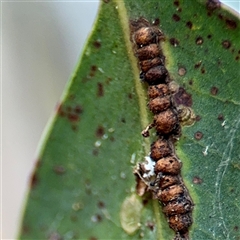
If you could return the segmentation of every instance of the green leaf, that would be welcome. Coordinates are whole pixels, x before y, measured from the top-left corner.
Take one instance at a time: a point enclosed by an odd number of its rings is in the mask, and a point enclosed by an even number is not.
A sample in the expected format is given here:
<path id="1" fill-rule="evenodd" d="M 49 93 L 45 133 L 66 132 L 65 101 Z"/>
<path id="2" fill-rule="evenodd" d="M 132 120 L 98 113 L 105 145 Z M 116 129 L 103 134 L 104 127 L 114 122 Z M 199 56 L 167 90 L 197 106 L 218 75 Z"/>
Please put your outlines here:
<path id="1" fill-rule="evenodd" d="M 141 131 L 153 118 L 147 109 L 146 86 L 139 81 L 139 72 L 130 40 L 129 19 L 136 19 L 142 16 L 151 22 L 160 20 L 160 26 L 166 37 L 162 47 L 167 59 L 167 67 L 172 79 L 182 87 L 183 93 L 176 101 L 190 106 L 198 117 L 196 123 L 190 127 L 183 127 L 181 137 L 177 144 L 177 154 L 183 162 L 182 176 L 194 201 L 193 224 L 190 230 L 190 239 L 239 239 L 240 191 L 240 165 L 239 161 L 240 125 L 239 69 L 240 65 L 240 22 L 238 18 L 223 8 L 215 8 L 214 1 L 168 1 L 130 1 L 104 0 L 101 4 L 97 21 L 83 53 L 78 67 L 63 96 L 41 148 L 37 165 L 32 178 L 30 190 L 21 228 L 19 239 L 172 239 L 175 233 L 170 229 L 157 201 L 148 196 L 138 197 L 135 192 L 135 180 L 132 170 L 136 163 L 143 160 L 144 156 L 148 154 L 151 141 L 141 136 Z"/>

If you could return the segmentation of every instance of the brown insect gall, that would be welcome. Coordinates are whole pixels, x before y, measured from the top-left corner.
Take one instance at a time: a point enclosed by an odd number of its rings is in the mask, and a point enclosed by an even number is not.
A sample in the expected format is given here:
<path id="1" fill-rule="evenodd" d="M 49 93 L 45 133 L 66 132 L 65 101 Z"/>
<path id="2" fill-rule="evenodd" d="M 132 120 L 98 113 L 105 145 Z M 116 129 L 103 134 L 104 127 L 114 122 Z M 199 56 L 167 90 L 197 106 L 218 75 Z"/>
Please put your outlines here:
<path id="1" fill-rule="evenodd" d="M 163 57 L 156 57 L 156 58 L 144 60 L 139 63 L 140 67 L 143 72 L 146 72 L 153 67 L 160 65 L 163 65 L 164 63 L 165 58 Z"/>
<path id="2" fill-rule="evenodd" d="M 169 109 L 165 111 L 158 114 L 154 116 L 154 120 L 156 131 L 160 134 L 168 134 L 175 130 L 178 123 L 178 121 L 177 114 L 171 109 Z"/>
<path id="3" fill-rule="evenodd" d="M 150 157 L 155 161 L 159 160 L 159 159 L 167 156 L 171 154 L 172 152 L 171 146 L 170 145 L 167 140 L 162 139 L 158 139 L 157 141 L 151 144 L 151 150 Z"/>
<path id="4" fill-rule="evenodd" d="M 146 46 L 145 46 L 141 48 L 137 49 L 136 54 L 137 58 L 138 57 L 140 61 L 145 60 L 152 59 L 157 57 L 161 54 L 161 50 L 159 49 L 157 44 L 151 44 Z"/>
<path id="5" fill-rule="evenodd" d="M 175 232 L 179 232 L 183 233 L 187 232 L 189 227 L 190 227 L 192 223 L 192 219 L 190 215 L 188 213 L 186 214 L 182 214 L 170 216 L 168 219 L 168 221 L 170 228 L 172 228 Z"/>
<path id="6" fill-rule="evenodd" d="M 159 113 L 168 109 L 171 105 L 171 101 L 170 97 L 158 97 L 156 98 L 155 98 L 149 101 L 148 106 L 150 111 L 155 114 Z"/>
<path id="7" fill-rule="evenodd" d="M 180 184 L 180 181 L 179 176 L 169 175 L 164 175 L 160 176 L 159 182 L 158 187 L 159 185 L 160 190 L 162 190 L 172 185 Z"/>
<path id="8" fill-rule="evenodd" d="M 176 157 L 172 156 L 168 157 L 159 159 L 157 162 L 155 166 L 155 173 L 159 173 L 160 172 L 164 174 L 164 173 L 176 175 L 180 173 L 181 168 L 182 164 L 181 163 Z"/>
<path id="9" fill-rule="evenodd" d="M 162 65 L 160 65 L 152 68 L 144 74 L 141 74 L 140 77 L 142 79 L 145 81 L 147 81 L 149 85 L 154 85 L 159 83 L 163 83 L 166 81 L 164 81 L 167 75 L 167 71 L 165 67 Z"/>
<path id="10" fill-rule="evenodd" d="M 157 28 L 151 27 L 143 27 L 136 31 L 133 37 L 135 43 L 140 46 L 145 45 L 152 43 L 158 43 L 162 35 L 161 31 Z"/>
<path id="11" fill-rule="evenodd" d="M 181 196 L 184 192 L 184 189 L 182 185 L 173 185 L 166 188 L 158 193 L 158 197 L 163 204 L 167 204 L 167 203 L 176 199 Z"/>
<path id="12" fill-rule="evenodd" d="M 163 97 L 167 95 L 169 95 L 170 92 L 168 86 L 165 84 L 157 84 L 159 85 L 155 85 L 149 86 L 148 91 L 148 95 L 150 99 L 158 97 Z"/>
<path id="13" fill-rule="evenodd" d="M 181 198 L 174 201 L 170 201 L 172 202 L 167 203 L 167 205 L 163 207 L 163 213 L 167 215 L 168 216 L 176 215 L 179 214 L 183 214 L 187 213 L 191 211 L 193 206 L 191 201 L 185 198 Z"/>

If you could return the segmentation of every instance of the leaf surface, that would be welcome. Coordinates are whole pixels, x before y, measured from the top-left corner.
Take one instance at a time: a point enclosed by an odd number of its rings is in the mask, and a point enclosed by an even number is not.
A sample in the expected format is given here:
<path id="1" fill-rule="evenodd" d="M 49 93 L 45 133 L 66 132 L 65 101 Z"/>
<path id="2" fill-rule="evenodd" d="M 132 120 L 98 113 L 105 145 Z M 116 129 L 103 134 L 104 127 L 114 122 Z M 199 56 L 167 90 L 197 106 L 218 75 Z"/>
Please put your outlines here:
<path id="1" fill-rule="evenodd" d="M 167 68 L 172 79 L 182 87 L 182 95 L 177 98 L 177 102 L 191 107 L 198 117 L 196 123 L 190 127 L 184 127 L 176 151 L 183 163 L 182 175 L 195 204 L 193 217 L 194 223 L 190 231 L 190 239 L 235 239 L 239 238 L 240 192 L 240 165 L 239 161 L 240 125 L 239 69 L 240 65 L 240 20 L 225 9 L 217 7 L 214 1 L 138 1 L 113 1 L 105 0 L 101 4 L 97 21 L 82 55 L 80 63 L 66 89 L 44 141 L 34 173 L 31 180 L 31 186 L 21 228 L 20 239 L 170 239 L 174 238 L 174 232 L 170 229 L 156 201 L 147 196 L 140 198 L 135 193 L 135 181 L 132 170 L 136 163 L 143 160 L 144 156 L 148 154 L 151 141 L 141 136 L 141 130 L 153 119 L 147 109 L 146 86 L 139 81 L 139 72 L 130 41 L 129 28 L 129 19 L 135 19 L 142 16 L 152 22 L 160 22 L 160 26 L 166 38 L 162 46 L 167 59 Z"/>

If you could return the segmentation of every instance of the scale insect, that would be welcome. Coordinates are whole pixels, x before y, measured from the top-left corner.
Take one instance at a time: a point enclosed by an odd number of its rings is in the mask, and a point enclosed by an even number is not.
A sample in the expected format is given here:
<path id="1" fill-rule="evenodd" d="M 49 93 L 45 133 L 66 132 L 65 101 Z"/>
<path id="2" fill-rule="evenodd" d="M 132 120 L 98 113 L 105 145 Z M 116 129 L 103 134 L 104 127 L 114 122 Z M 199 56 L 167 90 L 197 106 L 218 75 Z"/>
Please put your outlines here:
<path id="1" fill-rule="evenodd" d="M 180 122 L 183 117 L 182 108 L 179 112 L 174 102 L 170 84 L 171 80 L 168 71 L 165 66 L 165 58 L 159 43 L 164 40 L 164 36 L 161 30 L 155 26 L 152 26 L 144 17 L 130 22 L 131 34 L 131 40 L 133 44 L 134 52 L 138 60 L 140 71 L 140 79 L 148 84 L 148 95 L 149 101 L 147 106 L 153 114 L 153 122 L 146 127 L 142 132 L 143 137 L 148 137 L 150 129 L 155 128 L 157 139 L 151 144 L 149 156 L 147 156 L 148 162 L 139 163 L 134 172 L 138 179 L 144 182 L 146 186 L 161 203 L 163 212 L 167 219 L 169 225 L 176 233 L 175 239 L 188 239 L 188 234 L 189 228 L 192 224 L 192 213 L 194 204 L 184 183 L 181 176 L 182 161 L 175 154 L 174 144 L 181 135 L 181 127 Z M 150 162 L 151 169 L 148 168 Z"/>

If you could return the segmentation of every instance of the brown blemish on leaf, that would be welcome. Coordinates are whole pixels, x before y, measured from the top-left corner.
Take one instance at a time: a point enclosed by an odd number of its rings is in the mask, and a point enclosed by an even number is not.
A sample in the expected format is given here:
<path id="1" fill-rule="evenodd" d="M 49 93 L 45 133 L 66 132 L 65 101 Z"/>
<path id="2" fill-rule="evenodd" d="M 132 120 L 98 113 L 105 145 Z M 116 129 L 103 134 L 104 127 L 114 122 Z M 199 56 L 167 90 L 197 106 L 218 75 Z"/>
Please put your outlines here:
<path id="1" fill-rule="evenodd" d="M 178 73 L 180 76 L 184 76 L 186 73 L 187 72 L 185 67 L 179 67 L 178 72 Z"/>
<path id="2" fill-rule="evenodd" d="M 180 5 L 180 4 L 179 0 L 176 0 L 172 3 L 176 6 L 179 7 Z"/>
<path id="3" fill-rule="evenodd" d="M 81 114 L 83 111 L 83 109 L 81 105 L 76 105 L 74 109 L 74 112 L 77 114 Z"/>
<path id="4" fill-rule="evenodd" d="M 195 70 L 196 69 L 200 67 L 202 63 L 202 61 L 200 61 L 194 65 Z"/>
<path id="5" fill-rule="evenodd" d="M 175 38 L 170 38 L 169 40 L 170 44 L 174 46 L 175 47 L 179 45 L 179 40 L 178 40 Z"/>
<path id="6" fill-rule="evenodd" d="M 192 181 L 194 184 L 202 184 L 203 181 L 200 177 L 196 176 L 195 176 Z"/>
<path id="7" fill-rule="evenodd" d="M 210 91 L 211 94 L 215 96 L 216 95 L 218 94 L 218 90 L 220 90 L 215 86 L 213 86 Z"/>
<path id="8" fill-rule="evenodd" d="M 210 34 L 206 37 L 209 39 L 213 38 L 212 37 L 212 35 Z"/>
<path id="9" fill-rule="evenodd" d="M 237 62 L 239 60 L 239 56 L 236 56 L 235 59 Z"/>
<path id="10" fill-rule="evenodd" d="M 194 138 L 197 140 L 201 140 L 203 136 L 203 133 L 199 131 L 198 131 L 194 134 Z"/>
<path id="11" fill-rule="evenodd" d="M 65 173 L 66 171 L 67 170 L 63 167 L 65 166 L 59 165 L 56 166 L 55 167 L 54 165 L 53 170 L 56 174 L 61 175 Z"/>
<path id="12" fill-rule="evenodd" d="M 126 123 L 126 119 L 125 118 L 121 118 L 121 122 L 124 123 Z"/>
<path id="13" fill-rule="evenodd" d="M 98 40 L 97 40 L 93 42 L 93 46 L 98 49 L 101 47 L 101 42 Z"/>
<path id="14" fill-rule="evenodd" d="M 79 119 L 79 115 L 75 113 L 68 113 L 68 115 L 67 116 L 69 121 L 72 122 L 77 122 Z"/>
<path id="15" fill-rule="evenodd" d="M 71 222 L 77 222 L 78 220 L 78 216 L 76 215 L 71 215 L 70 218 Z"/>
<path id="16" fill-rule="evenodd" d="M 105 3 L 109 3 L 111 1 L 109 0 L 103 0 L 104 2 Z"/>
<path id="17" fill-rule="evenodd" d="M 150 221 L 149 220 L 146 224 L 147 227 L 152 231 L 153 231 L 155 227 L 155 223 Z"/>
<path id="18" fill-rule="evenodd" d="M 234 231 L 238 231 L 239 229 L 239 227 L 238 226 L 234 226 L 233 230 L 234 228 Z"/>
<path id="19" fill-rule="evenodd" d="M 201 120 L 201 116 L 197 115 L 195 119 L 197 122 Z"/>
<path id="20" fill-rule="evenodd" d="M 98 240 L 99 239 L 93 236 L 90 237 L 89 240 Z M 107 0 L 105 0 L 106 2 Z M 108 1 L 109 1 L 109 0 Z"/>
<path id="21" fill-rule="evenodd" d="M 97 70 L 97 66 L 96 65 L 92 65 L 90 71 L 90 75 L 89 73 L 90 77 L 94 77 Z"/>
<path id="22" fill-rule="evenodd" d="M 220 8 L 221 4 L 219 0 L 207 0 L 206 5 L 207 10 L 211 13 L 215 10 L 219 8 Z"/>
<path id="23" fill-rule="evenodd" d="M 99 149 L 95 148 L 96 149 L 93 149 L 92 153 L 94 156 L 98 156 L 99 152 Z"/>
<path id="24" fill-rule="evenodd" d="M 133 97 L 132 93 L 129 93 L 128 96 L 129 99 L 132 99 Z"/>
<path id="25" fill-rule="evenodd" d="M 161 19 L 157 18 L 153 21 L 153 25 L 156 26 L 158 26 L 160 24 L 160 20 Z"/>
<path id="26" fill-rule="evenodd" d="M 186 92 L 186 90 L 182 87 L 181 86 L 178 90 L 178 91 L 174 96 L 173 98 L 177 105 L 183 105 L 189 107 L 193 106 L 192 105 L 192 95 Z"/>
<path id="27" fill-rule="evenodd" d="M 115 140 L 115 139 L 112 135 L 110 138 L 111 143 L 112 142 L 116 141 Z"/>
<path id="28" fill-rule="evenodd" d="M 193 24 L 191 23 L 193 22 L 190 21 L 186 22 L 186 26 L 190 29 L 192 29 Z"/>
<path id="29" fill-rule="evenodd" d="M 105 131 L 103 126 L 99 125 L 96 131 L 96 137 L 100 138 L 104 135 Z"/>
<path id="30" fill-rule="evenodd" d="M 225 19 L 225 22 L 228 28 L 231 29 L 236 29 L 237 27 L 237 22 L 231 19 Z"/>
<path id="31" fill-rule="evenodd" d="M 112 78 L 108 77 L 105 82 L 107 85 L 112 81 Z"/>
<path id="32" fill-rule="evenodd" d="M 203 75 L 206 71 L 204 67 L 201 68 L 201 72 Z"/>
<path id="33" fill-rule="evenodd" d="M 36 171 L 32 174 L 32 175 L 30 179 L 30 187 L 32 188 L 36 187 L 39 181 L 37 176 Z"/>
<path id="34" fill-rule="evenodd" d="M 97 85 L 97 96 L 100 97 L 104 96 L 104 88 L 102 83 L 98 82 Z"/>
<path id="35" fill-rule="evenodd" d="M 181 19 L 179 15 L 175 14 L 173 14 L 172 19 L 177 22 L 181 20 L 179 19 Z"/>
<path id="36" fill-rule="evenodd" d="M 229 49 L 231 46 L 231 42 L 229 40 L 225 40 L 222 42 L 222 46 L 226 49 Z"/>
<path id="37" fill-rule="evenodd" d="M 30 231 L 30 230 L 29 226 L 28 226 L 24 224 L 22 227 L 22 230 L 21 231 L 23 235 L 25 235 L 29 233 Z"/>
<path id="38" fill-rule="evenodd" d="M 101 201 L 99 201 L 97 205 L 99 206 L 97 207 L 101 209 L 105 208 L 105 203 Z"/>
<path id="39" fill-rule="evenodd" d="M 193 84 L 193 80 L 191 78 L 188 83 L 190 83 L 188 84 L 192 86 Z"/>
<path id="40" fill-rule="evenodd" d="M 197 45 L 201 45 L 203 42 L 203 38 L 200 36 L 198 36 L 195 41 Z"/>
<path id="41" fill-rule="evenodd" d="M 224 118 L 223 114 L 219 113 L 221 114 L 219 114 L 217 119 L 220 121 L 224 121 Z"/>

